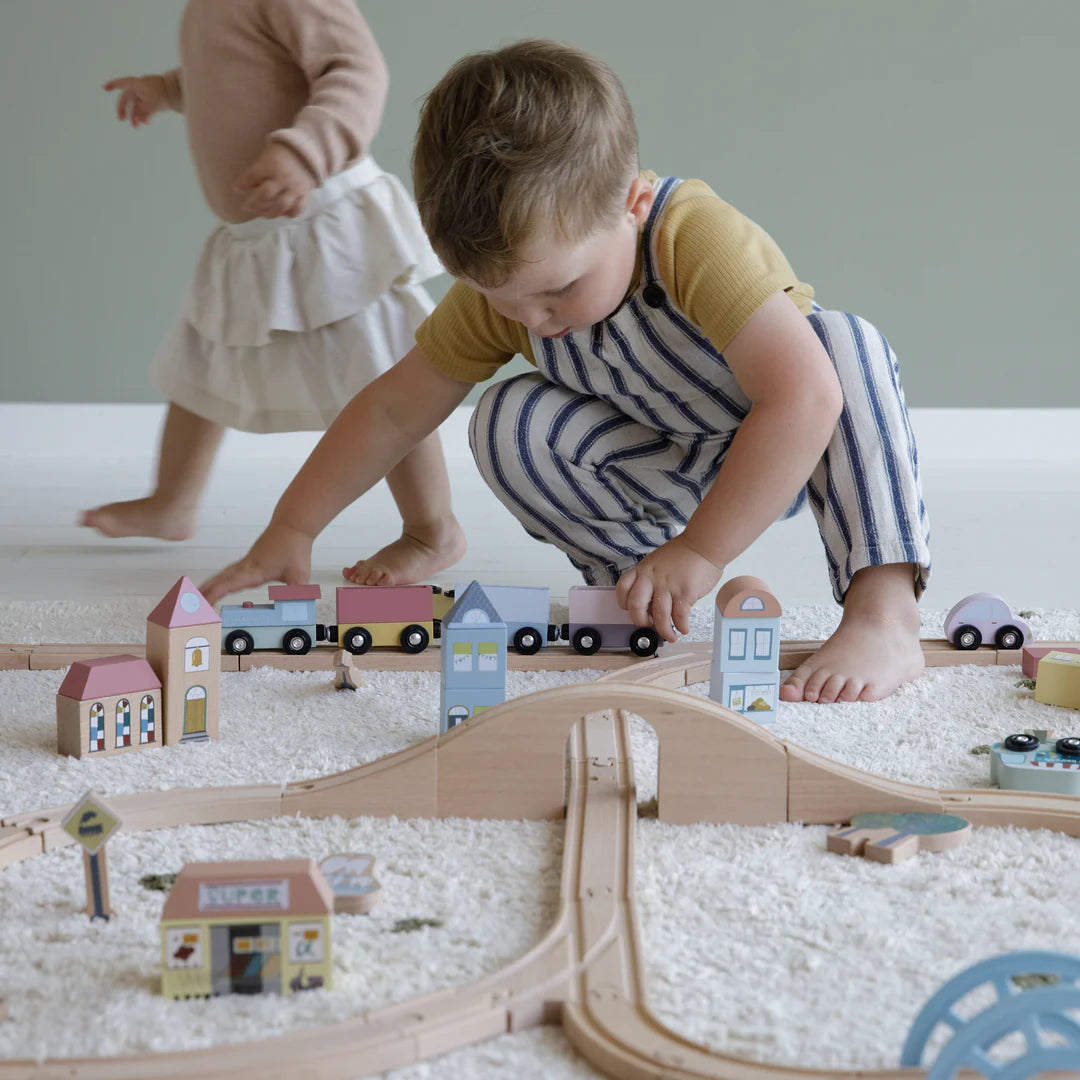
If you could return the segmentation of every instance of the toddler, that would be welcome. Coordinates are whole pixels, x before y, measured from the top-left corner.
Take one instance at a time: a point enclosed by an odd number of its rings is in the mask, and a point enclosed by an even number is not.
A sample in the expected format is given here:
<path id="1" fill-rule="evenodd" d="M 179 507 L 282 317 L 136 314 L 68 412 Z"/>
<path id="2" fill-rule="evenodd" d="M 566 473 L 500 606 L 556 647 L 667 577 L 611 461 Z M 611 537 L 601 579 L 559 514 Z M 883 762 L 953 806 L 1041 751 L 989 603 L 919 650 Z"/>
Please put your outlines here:
<path id="1" fill-rule="evenodd" d="M 702 183 L 640 172 L 634 121 L 624 90 L 610 69 L 590 55 L 554 42 L 528 41 L 458 61 L 424 104 L 413 157 L 414 186 L 426 233 L 456 283 L 417 332 L 417 344 L 394 369 L 352 400 L 312 453 L 247 556 L 203 585 L 208 600 L 269 580 L 304 581 L 314 536 L 339 512 L 442 421 L 474 385 L 521 352 L 537 369 L 488 388 L 474 412 L 469 442 L 485 480 L 531 535 L 561 547 L 590 583 L 611 584 L 636 623 L 652 622 L 667 641 L 688 630 L 689 607 L 718 583 L 726 567 L 773 521 L 808 502 L 818 523 L 842 620 L 833 637 L 784 684 L 782 698 L 825 702 L 878 699 L 922 671 L 917 600 L 929 575 L 928 529 L 914 445 L 895 357 L 880 333 L 859 316 L 821 309 L 770 236 Z"/>
<path id="2" fill-rule="evenodd" d="M 422 283 L 442 270 L 421 228 L 415 206 L 397 178 L 381 170 L 367 151 L 381 118 L 389 80 L 380 50 L 352 0 L 189 0 L 181 19 L 179 68 L 161 75 L 113 79 L 104 89 L 118 92 L 117 116 L 137 128 L 165 109 L 184 113 L 192 156 L 205 198 L 220 222 L 205 243 L 182 312 L 153 357 L 150 379 L 169 401 L 159 452 L 156 486 L 148 497 L 84 511 L 81 522 L 108 536 L 142 535 L 177 540 L 188 538 L 225 427 L 260 432 L 327 428 L 348 401 L 410 348 L 414 332 L 433 307 Z M 403 521 L 402 538 L 343 572 L 351 582 L 372 584 L 416 581 L 456 561 L 464 551 L 464 536 L 451 511 L 448 478 L 437 433 L 426 433 L 386 474 Z"/>

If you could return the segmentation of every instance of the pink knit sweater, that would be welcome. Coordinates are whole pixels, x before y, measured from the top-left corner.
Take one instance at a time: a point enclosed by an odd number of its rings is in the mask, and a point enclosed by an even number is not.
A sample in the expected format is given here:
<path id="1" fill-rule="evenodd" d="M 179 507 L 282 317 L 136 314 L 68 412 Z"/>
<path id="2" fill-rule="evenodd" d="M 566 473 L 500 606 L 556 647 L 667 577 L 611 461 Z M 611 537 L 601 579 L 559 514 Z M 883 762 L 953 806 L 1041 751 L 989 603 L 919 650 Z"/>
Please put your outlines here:
<path id="1" fill-rule="evenodd" d="M 366 152 L 380 122 L 388 85 L 387 69 L 375 39 L 351 0 L 189 0 L 180 25 L 180 67 L 164 74 L 170 106 L 186 116 L 189 144 L 204 195 L 213 212 L 225 221 L 240 222 L 253 216 L 242 209 L 245 194 L 233 191 L 234 183 L 271 140 L 293 149 L 320 184 Z"/>

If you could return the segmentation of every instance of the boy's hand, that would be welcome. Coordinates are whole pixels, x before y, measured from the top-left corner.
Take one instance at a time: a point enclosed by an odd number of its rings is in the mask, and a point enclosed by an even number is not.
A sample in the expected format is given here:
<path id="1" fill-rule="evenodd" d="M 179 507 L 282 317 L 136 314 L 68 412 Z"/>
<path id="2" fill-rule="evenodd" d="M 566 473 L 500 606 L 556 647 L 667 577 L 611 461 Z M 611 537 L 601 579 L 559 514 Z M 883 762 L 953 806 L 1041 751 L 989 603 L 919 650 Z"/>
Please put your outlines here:
<path id="1" fill-rule="evenodd" d="M 104 84 L 103 89 L 107 91 L 120 90 L 120 95 L 116 103 L 117 118 L 122 122 L 129 122 L 133 128 L 148 124 L 153 115 L 169 108 L 166 93 L 165 79 L 159 75 L 146 76 L 114 78 Z"/>
<path id="2" fill-rule="evenodd" d="M 652 624 L 664 639 L 670 642 L 677 640 L 676 630 L 684 634 L 689 632 L 689 612 L 691 605 L 714 588 L 724 571 L 695 551 L 680 534 L 658 548 L 621 576 L 617 584 L 616 593 L 619 604 L 628 611 L 635 625 L 642 626 Z"/>
<path id="3" fill-rule="evenodd" d="M 307 197 L 316 185 L 315 179 L 292 150 L 280 143 L 270 143 L 234 184 L 235 190 L 249 193 L 244 203 L 244 210 L 261 217 L 271 218 L 281 216 L 296 217 L 303 209 Z"/>
<path id="4" fill-rule="evenodd" d="M 199 589 L 211 606 L 221 598 L 241 589 L 255 587 L 268 582 L 280 581 L 289 584 L 305 584 L 309 582 L 312 544 L 312 537 L 285 526 L 271 524 L 256 541 L 248 554 L 203 583 Z"/>

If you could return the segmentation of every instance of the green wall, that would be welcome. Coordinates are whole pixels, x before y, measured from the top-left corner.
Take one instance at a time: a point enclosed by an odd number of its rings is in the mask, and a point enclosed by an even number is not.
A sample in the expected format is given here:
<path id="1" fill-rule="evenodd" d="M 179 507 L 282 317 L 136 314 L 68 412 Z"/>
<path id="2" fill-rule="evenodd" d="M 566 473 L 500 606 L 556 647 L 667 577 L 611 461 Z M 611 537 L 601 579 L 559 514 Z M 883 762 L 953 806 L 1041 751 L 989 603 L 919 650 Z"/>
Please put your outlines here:
<path id="1" fill-rule="evenodd" d="M 392 75 L 391 100 L 374 151 L 381 163 L 405 178 L 418 100 L 458 55 L 525 36 L 554 36 L 599 53 L 623 76 L 638 115 L 644 165 L 663 173 L 700 177 L 769 230 L 824 304 L 864 313 L 882 328 L 900 355 L 910 404 L 921 406 L 1080 405 L 1071 269 L 1080 238 L 1077 209 L 1080 4 L 1071 0 L 696 0 L 549 0 L 540 4 L 500 0 L 376 0 L 361 5 L 387 56 Z M 101 83 L 109 76 L 171 67 L 182 0 L 0 0 L 0 401 L 153 401 L 145 364 L 178 303 L 210 220 L 188 162 L 181 118 L 165 115 L 137 132 L 116 123 Z"/>

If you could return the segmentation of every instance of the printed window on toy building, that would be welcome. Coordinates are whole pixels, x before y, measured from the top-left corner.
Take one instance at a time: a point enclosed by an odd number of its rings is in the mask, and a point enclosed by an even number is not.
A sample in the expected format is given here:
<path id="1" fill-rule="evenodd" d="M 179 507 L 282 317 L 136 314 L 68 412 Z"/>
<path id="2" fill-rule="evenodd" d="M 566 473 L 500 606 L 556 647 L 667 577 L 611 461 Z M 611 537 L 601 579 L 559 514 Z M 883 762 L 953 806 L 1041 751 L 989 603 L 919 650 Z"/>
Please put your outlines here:
<path id="1" fill-rule="evenodd" d="M 472 659 L 473 648 L 471 642 L 455 642 L 453 646 L 453 672 L 469 672 L 473 670 Z"/>
<path id="2" fill-rule="evenodd" d="M 155 741 L 155 703 L 152 695 L 145 695 L 140 701 L 140 743 L 150 743 Z"/>
<path id="3" fill-rule="evenodd" d="M 116 706 L 116 724 L 115 747 L 125 747 L 131 745 L 130 720 L 130 702 L 126 699 L 121 699 Z"/>
<path id="4" fill-rule="evenodd" d="M 89 714 L 89 752 L 101 751 L 105 750 L 104 715 L 104 707 L 102 703 L 98 702 L 92 705 Z"/>
<path id="5" fill-rule="evenodd" d="M 185 645 L 185 672 L 208 670 L 210 662 L 209 642 L 203 637 L 195 637 L 188 640 Z"/>
<path id="6" fill-rule="evenodd" d="M 755 659 L 769 659 L 772 649 L 773 631 L 770 629 L 757 629 L 755 632 L 755 651 L 754 655 Z"/>
<path id="7" fill-rule="evenodd" d="M 478 664 L 478 671 L 493 671 L 497 670 L 498 664 L 498 647 L 496 642 L 480 642 L 478 648 L 479 653 Z"/>
<path id="8" fill-rule="evenodd" d="M 746 658 L 747 637 L 747 633 L 745 629 L 731 629 L 729 636 L 729 658 L 735 660 L 742 660 Z"/>

